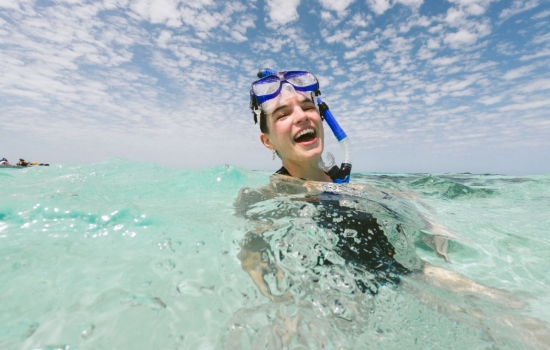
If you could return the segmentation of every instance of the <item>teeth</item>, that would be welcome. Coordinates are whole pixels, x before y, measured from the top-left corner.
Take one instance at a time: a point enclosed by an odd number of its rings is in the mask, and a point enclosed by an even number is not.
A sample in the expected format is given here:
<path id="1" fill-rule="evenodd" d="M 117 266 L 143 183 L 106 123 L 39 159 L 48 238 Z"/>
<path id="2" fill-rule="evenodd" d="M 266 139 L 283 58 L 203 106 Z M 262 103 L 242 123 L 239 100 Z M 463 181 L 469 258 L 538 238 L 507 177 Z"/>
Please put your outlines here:
<path id="1" fill-rule="evenodd" d="M 310 133 L 314 134 L 314 130 L 311 128 L 307 129 L 306 129 L 298 133 L 295 137 L 295 139 L 297 139 L 302 136 L 306 134 Z"/>

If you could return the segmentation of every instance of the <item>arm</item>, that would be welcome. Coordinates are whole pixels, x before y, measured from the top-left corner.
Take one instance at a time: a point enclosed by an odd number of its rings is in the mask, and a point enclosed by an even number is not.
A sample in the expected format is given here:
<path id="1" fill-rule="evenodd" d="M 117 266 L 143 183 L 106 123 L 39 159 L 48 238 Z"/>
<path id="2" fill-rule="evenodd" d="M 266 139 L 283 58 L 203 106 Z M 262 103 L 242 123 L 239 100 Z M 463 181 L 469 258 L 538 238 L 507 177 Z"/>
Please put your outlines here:
<path id="1" fill-rule="evenodd" d="M 269 274 L 275 275 L 277 286 L 283 281 L 284 275 L 283 271 L 277 266 L 271 262 L 266 258 L 271 250 L 269 244 L 261 237 L 261 233 L 249 232 L 246 238 L 241 244 L 241 250 L 237 256 L 241 263 L 242 269 L 247 272 L 262 294 L 273 301 L 287 301 L 292 299 L 288 292 L 282 295 L 275 295 L 274 292 L 266 282 L 265 276 Z"/>
<path id="2" fill-rule="evenodd" d="M 240 244 L 241 250 L 237 256 L 241 263 L 242 269 L 247 272 L 262 294 L 273 301 L 283 301 L 292 299 L 289 294 L 277 295 L 276 291 L 272 290 L 264 278 L 270 274 L 274 275 L 278 286 L 284 278 L 284 272 L 277 266 L 269 261 L 271 250 L 269 243 L 262 238 L 262 233 L 268 230 L 274 223 L 270 220 L 258 220 L 260 218 L 253 214 L 249 216 L 248 211 L 256 203 L 267 200 L 273 195 L 268 187 L 261 190 L 257 190 L 245 187 L 240 190 L 238 197 L 235 203 L 236 215 L 246 218 L 254 225 L 254 229 L 248 232 L 243 240 Z"/>

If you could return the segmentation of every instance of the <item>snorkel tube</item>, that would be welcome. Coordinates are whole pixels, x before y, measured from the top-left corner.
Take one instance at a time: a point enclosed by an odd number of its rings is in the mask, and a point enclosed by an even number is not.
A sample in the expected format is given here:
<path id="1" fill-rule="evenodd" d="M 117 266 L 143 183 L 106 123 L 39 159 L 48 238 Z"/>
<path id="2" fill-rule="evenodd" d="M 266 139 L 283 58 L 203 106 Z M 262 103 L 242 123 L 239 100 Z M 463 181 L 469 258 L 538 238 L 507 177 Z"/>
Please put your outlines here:
<path id="1" fill-rule="evenodd" d="M 334 156 L 330 153 L 326 154 L 330 161 L 328 165 L 325 164 L 322 159 L 319 161 L 318 166 L 330 176 L 335 183 L 349 183 L 351 170 L 352 166 L 351 161 L 351 147 L 350 142 L 346 134 L 339 125 L 330 111 L 328 105 L 317 96 L 317 102 L 321 116 L 325 119 L 338 141 L 340 145 L 344 158 L 340 168 L 334 164 Z"/>

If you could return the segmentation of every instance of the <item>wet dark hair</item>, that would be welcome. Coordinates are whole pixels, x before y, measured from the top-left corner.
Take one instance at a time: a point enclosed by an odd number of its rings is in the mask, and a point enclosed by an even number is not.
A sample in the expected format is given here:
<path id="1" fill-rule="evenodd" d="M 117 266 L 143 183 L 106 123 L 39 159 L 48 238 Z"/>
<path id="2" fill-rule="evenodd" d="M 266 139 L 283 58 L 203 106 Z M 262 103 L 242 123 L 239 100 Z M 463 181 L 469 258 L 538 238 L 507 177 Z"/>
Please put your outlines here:
<path id="1" fill-rule="evenodd" d="M 267 114 L 265 111 L 261 110 L 260 115 L 260 129 L 262 133 L 269 133 L 269 130 L 267 120 Z"/>

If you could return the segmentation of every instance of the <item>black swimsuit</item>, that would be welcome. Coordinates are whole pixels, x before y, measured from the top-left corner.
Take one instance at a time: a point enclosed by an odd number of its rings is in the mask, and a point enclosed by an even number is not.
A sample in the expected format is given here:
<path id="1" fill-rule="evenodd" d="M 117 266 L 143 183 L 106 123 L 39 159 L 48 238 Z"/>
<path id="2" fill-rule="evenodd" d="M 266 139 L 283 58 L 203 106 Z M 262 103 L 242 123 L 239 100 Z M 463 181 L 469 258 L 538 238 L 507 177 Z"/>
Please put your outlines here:
<path id="1" fill-rule="evenodd" d="M 377 219 L 370 213 L 340 204 L 343 195 L 325 192 L 318 195 L 306 195 L 302 200 L 313 205 L 315 209 L 312 219 L 320 227 L 331 231 L 338 235 L 338 242 L 332 250 L 344 260 L 347 266 L 360 271 L 365 271 L 371 274 L 370 282 L 360 276 L 355 279 L 356 287 L 364 293 L 376 294 L 378 286 L 388 284 L 398 284 L 401 276 L 411 271 L 394 259 L 395 249 L 388 239 Z M 269 243 L 255 233 L 245 244 L 249 250 L 263 250 L 269 248 Z M 333 264 L 322 254 L 318 258 L 317 266 Z M 286 169 L 283 167 L 275 173 L 282 175 L 290 175 Z"/>
<path id="2" fill-rule="evenodd" d="M 339 236 L 339 240 L 333 251 L 345 260 L 346 264 L 356 268 L 363 269 L 373 274 L 379 284 L 392 283 L 399 284 L 399 276 L 411 272 L 394 259 L 395 249 L 384 232 L 377 220 L 372 214 L 340 205 L 339 195 L 323 193 L 317 202 L 312 197 L 307 200 L 316 206 L 316 213 L 313 217 L 318 226 L 330 230 Z M 365 292 L 365 285 L 356 279 L 360 291 Z M 330 264 L 330 262 L 323 260 L 320 264 Z"/>

